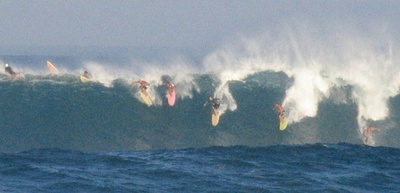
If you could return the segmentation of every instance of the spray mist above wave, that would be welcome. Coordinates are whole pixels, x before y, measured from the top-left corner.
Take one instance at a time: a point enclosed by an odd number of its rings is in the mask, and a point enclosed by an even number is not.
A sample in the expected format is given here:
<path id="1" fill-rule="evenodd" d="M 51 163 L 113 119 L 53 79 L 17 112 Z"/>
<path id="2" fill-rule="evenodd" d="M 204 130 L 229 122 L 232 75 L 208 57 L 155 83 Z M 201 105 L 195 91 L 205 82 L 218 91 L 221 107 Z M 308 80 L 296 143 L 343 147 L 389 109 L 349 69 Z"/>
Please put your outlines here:
<path id="1" fill-rule="evenodd" d="M 288 110 L 288 116 L 291 121 L 298 122 L 306 117 L 316 117 L 319 103 L 325 98 L 330 97 L 331 90 L 335 87 L 352 86 L 352 98 L 358 105 L 359 112 L 358 117 L 360 129 L 366 126 L 366 120 L 382 120 L 388 116 L 387 100 L 399 93 L 400 79 L 399 58 L 396 54 L 397 42 L 392 42 L 387 32 L 379 32 L 360 33 L 348 31 L 338 31 L 324 34 L 305 28 L 296 31 L 292 30 L 281 31 L 279 34 L 273 33 L 254 38 L 242 39 L 239 43 L 224 47 L 209 55 L 205 60 L 204 64 L 206 69 L 216 74 L 223 86 L 230 80 L 240 80 L 249 75 L 259 71 L 281 71 L 294 79 L 293 85 L 287 89 L 283 104 Z M 229 95 L 226 90 L 220 89 L 221 95 Z M 228 103 L 234 103 L 233 99 Z"/>
<path id="2" fill-rule="evenodd" d="M 241 81 L 250 75 L 262 71 L 283 72 L 294 80 L 293 85 L 287 89 L 286 95 L 282 100 L 283 105 L 288 109 L 288 116 L 291 121 L 298 122 L 306 117 L 316 117 L 319 103 L 325 98 L 330 97 L 332 88 L 352 85 L 352 96 L 358 105 L 360 125 L 362 120 L 381 120 L 388 116 L 387 100 L 399 93 L 400 81 L 397 50 L 399 45 L 391 39 L 390 32 L 383 30 L 371 30 L 367 32 L 350 28 L 343 29 L 337 26 L 323 26 L 318 29 L 311 26 L 274 29 L 257 37 L 243 38 L 238 42 L 229 43 L 205 57 L 202 65 L 194 64 L 181 57 L 176 57 L 166 61 L 158 61 L 146 62 L 135 60 L 126 65 L 91 62 L 84 62 L 81 68 L 69 69 L 59 66 L 60 71 L 69 74 L 79 74 L 84 70 L 89 70 L 97 80 L 106 86 L 112 86 L 112 82 L 116 79 L 122 79 L 130 84 L 139 79 L 145 79 L 151 83 L 150 91 L 156 93 L 153 98 L 157 105 L 163 96 L 158 95 L 154 89 L 163 81 L 171 81 L 177 85 L 179 98 L 191 98 L 194 91 L 200 92 L 200 88 L 195 82 L 192 74 L 213 74 L 216 81 L 214 95 L 222 99 L 221 110 L 237 110 L 237 104 L 229 89 L 229 81 Z M 16 67 L 16 70 L 32 74 L 45 74 L 44 70 Z"/>

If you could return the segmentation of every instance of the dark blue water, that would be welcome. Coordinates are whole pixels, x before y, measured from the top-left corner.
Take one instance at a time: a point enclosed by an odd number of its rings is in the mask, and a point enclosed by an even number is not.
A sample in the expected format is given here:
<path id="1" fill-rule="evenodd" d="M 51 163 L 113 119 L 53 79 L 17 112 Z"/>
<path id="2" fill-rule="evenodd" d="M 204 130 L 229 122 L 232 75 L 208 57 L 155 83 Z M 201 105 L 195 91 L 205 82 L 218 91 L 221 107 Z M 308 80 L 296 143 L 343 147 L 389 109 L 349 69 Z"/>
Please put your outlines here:
<path id="1" fill-rule="evenodd" d="M 25 79 L 13 81 L 5 74 L 0 74 L 0 170 L 0 191 L 5 192 L 397 192 L 400 188 L 399 141 L 400 131 L 396 128 L 400 121 L 398 107 L 400 103 L 400 96 L 389 97 L 388 104 L 390 115 L 382 121 L 367 120 L 371 125 L 381 129 L 374 134 L 375 147 L 365 146 L 358 121 L 359 107 L 352 94 L 356 88 L 349 84 L 332 88 L 330 96 L 323 99 L 318 105 L 318 114 L 290 124 L 285 131 L 278 131 L 279 122 L 274 105 L 283 101 L 289 88 L 294 84 L 294 79 L 283 72 L 265 70 L 254 73 L 240 80 L 232 80 L 224 83 L 213 73 L 168 74 L 164 73 L 153 75 L 150 89 L 155 105 L 148 107 L 137 97 L 139 87 L 131 81 L 139 77 L 130 78 L 114 76 L 106 82 L 83 84 L 79 81 L 79 67 L 83 62 L 82 58 L 65 56 L 56 57 L 57 66 L 65 72 L 60 75 L 49 75 L 44 66 L 47 56 L 6 56 L 3 60 L 10 62 L 15 69 L 25 73 Z M 221 89 L 221 83 L 226 90 L 221 95 L 221 108 L 226 108 L 217 127 L 211 125 L 211 107 L 202 106 L 207 99 Z M 165 95 L 168 89 L 157 82 L 173 80 L 177 87 L 178 98 L 175 107 L 168 106 Z M 128 60 L 124 58 L 115 66 L 124 66 Z M 105 60 L 95 58 L 109 65 L 110 57 Z M 108 74 L 93 74 L 101 79 Z M 338 96 L 344 101 L 339 103 Z"/>
<path id="2" fill-rule="evenodd" d="M 248 147 L 242 146 L 226 147 L 195 148 L 179 150 L 135 151 L 104 153 L 85 153 L 55 149 L 49 149 L 33 150 L 8 154 L 1 154 L 0 188 L 1 192 L 397 192 L 400 188 L 400 153 L 398 149 L 382 147 L 375 148 L 361 145 L 339 144 L 335 145 L 325 144 L 313 145 L 281 145 L 265 147 Z"/>

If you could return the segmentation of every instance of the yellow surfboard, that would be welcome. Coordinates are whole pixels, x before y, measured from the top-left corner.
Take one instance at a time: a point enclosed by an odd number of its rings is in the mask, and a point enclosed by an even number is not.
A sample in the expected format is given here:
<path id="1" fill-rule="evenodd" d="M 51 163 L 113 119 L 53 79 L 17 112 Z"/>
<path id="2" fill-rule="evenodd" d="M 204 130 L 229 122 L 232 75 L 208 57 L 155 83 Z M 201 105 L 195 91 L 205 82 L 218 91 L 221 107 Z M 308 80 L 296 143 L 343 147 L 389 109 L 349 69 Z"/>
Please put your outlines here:
<path id="1" fill-rule="evenodd" d="M 212 113 L 212 117 L 211 121 L 213 126 L 217 126 L 219 122 L 220 116 L 219 112 L 217 110 L 216 113 Z"/>
<path id="2" fill-rule="evenodd" d="M 49 61 L 47 61 L 47 66 L 50 72 L 54 74 L 58 74 L 59 72 L 57 68 Z"/>
<path id="3" fill-rule="evenodd" d="M 279 129 L 282 131 L 286 129 L 288 125 L 288 119 L 285 117 L 284 116 L 281 122 L 280 120 L 280 124 Z"/>
<path id="4" fill-rule="evenodd" d="M 148 94 L 146 94 L 142 92 L 140 92 L 140 96 L 145 103 L 146 105 L 151 106 L 152 105 L 152 101 Z"/>
<path id="5" fill-rule="evenodd" d="M 83 83 L 92 82 L 92 80 L 91 79 L 86 77 L 82 75 L 80 77 L 80 81 Z"/>

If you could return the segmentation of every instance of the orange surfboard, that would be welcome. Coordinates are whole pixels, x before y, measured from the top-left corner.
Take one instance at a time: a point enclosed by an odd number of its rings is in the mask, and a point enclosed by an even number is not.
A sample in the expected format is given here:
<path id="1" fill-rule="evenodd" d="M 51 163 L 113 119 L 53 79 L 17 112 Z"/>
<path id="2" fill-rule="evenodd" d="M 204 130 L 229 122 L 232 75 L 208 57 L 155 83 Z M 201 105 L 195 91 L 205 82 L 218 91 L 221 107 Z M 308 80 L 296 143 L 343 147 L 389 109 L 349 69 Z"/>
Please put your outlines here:
<path id="1" fill-rule="evenodd" d="M 52 74 L 58 74 L 59 72 L 57 68 L 49 61 L 47 61 L 47 66 L 49 70 Z"/>

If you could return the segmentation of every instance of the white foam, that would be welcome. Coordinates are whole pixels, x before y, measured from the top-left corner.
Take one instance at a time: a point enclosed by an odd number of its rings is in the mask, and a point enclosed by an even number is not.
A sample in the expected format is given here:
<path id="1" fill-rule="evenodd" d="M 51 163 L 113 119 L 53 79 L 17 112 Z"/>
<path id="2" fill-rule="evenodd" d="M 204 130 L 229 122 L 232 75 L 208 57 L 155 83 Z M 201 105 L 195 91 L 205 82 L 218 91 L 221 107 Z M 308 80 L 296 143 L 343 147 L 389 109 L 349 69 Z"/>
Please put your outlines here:
<path id="1" fill-rule="evenodd" d="M 318 105 L 325 98 L 330 96 L 331 87 L 350 85 L 353 89 L 353 99 L 358 105 L 359 113 L 358 117 L 363 117 L 364 119 L 379 120 L 385 119 L 388 115 L 387 99 L 399 94 L 400 78 L 400 71 L 399 58 L 395 53 L 398 47 L 390 38 L 389 32 L 382 30 L 372 30 L 367 33 L 354 29 L 337 28 L 337 31 L 325 34 L 318 31 L 300 27 L 296 30 L 291 29 L 283 31 L 278 34 L 267 33 L 258 37 L 241 39 L 237 44 L 228 44 L 205 57 L 204 66 L 207 71 L 212 72 L 220 79 L 220 86 L 215 90 L 217 94 L 230 95 L 229 90 L 223 89 L 229 80 L 240 80 L 252 73 L 265 70 L 276 71 L 282 71 L 294 79 L 294 83 L 286 92 L 283 105 L 288 109 L 290 121 L 299 121 L 306 117 L 313 117 L 317 115 Z M 234 99 L 227 102 L 234 103 Z"/>

